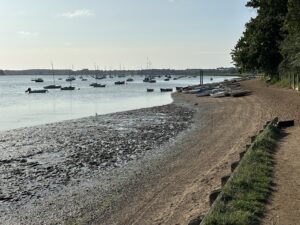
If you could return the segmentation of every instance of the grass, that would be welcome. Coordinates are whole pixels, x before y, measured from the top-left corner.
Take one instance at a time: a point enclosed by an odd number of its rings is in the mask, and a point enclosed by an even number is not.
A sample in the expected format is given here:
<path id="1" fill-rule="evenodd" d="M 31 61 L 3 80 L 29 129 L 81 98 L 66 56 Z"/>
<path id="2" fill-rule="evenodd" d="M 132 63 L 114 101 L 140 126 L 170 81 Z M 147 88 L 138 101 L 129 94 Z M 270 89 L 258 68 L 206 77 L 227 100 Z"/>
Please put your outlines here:
<path id="1" fill-rule="evenodd" d="M 265 206 L 272 189 L 273 163 L 273 152 L 276 146 L 276 140 L 279 136 L 279 132 L 277 128 L 271 125 L 269 125 L 257 138 L 254 143 L 252 148 L 247 151 L 234 175 L 224 187 L 221 198 L 218 198 L 209 214 L 206 216 L 204 224 L 207 225 L 254 225 L 259 224 L 260 218 L 264 212 Z"/>
<path id="2" fill-rule="evenodd" d="M 288 79 L 284 78 L 284 79 L 279 80 L 273 83 L 274 86 L 281 88 L 290 88 L 290 81 Z"/>

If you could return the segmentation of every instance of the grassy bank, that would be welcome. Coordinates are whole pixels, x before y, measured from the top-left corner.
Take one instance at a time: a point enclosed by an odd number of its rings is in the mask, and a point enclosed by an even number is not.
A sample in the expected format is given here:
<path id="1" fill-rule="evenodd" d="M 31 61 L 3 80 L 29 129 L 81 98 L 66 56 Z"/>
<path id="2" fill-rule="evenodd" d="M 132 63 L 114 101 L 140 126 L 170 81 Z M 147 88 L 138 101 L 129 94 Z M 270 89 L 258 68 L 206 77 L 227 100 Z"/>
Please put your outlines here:
<path id="1" fill-rule="evenodd" d="M 277 128 L 271 125 L 269 125 L 257 138 L 253 145 L 252 149 L 248 150 L 241 162 L 234 175 L 224 187 L 222 191 L 222 197 L 217 199 L 212 209 L 205 219 L 204 224 L 207 225 L 252 225 L 259 224 L 259 220 L 264 211 L 266 202 L 271 192 L 273 169 L 273 158 L 272 154 L 276 146 L 276 140 L 279 136 L 279 132 Z"/>

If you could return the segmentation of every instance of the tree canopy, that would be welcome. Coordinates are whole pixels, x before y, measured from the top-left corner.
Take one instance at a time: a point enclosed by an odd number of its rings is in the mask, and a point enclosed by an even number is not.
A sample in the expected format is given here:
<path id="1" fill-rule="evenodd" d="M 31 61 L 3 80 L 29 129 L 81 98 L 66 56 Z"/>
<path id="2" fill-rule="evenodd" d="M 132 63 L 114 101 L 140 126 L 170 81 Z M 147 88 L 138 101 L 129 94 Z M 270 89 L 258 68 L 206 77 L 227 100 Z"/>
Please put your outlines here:
<path id="1" fill-rule="evenodd" d="M 278 77 L 279 73 L 279 68 L 284 60 L 284 54 L 282 50 L 282 46 L 288 34 L 288 30 L 283 28 L 287 25 L 288 16 L 290 12 L 288 14 L 288 5 L 293 4 L 290 2 L 296 2 L 297 0 L 290 1 L 286 0 L 250 0 L 245 6 L 257 9 L 257 16 L 249 21 L 245 26 L 245 30 L 242 36 L 238 41 L 232 52 L 232 58 L 236 66 L 242 71 L 253 71 L 262 72 L 272 77 Z M 290 16 L 291 18 L 295 18 Z"/>

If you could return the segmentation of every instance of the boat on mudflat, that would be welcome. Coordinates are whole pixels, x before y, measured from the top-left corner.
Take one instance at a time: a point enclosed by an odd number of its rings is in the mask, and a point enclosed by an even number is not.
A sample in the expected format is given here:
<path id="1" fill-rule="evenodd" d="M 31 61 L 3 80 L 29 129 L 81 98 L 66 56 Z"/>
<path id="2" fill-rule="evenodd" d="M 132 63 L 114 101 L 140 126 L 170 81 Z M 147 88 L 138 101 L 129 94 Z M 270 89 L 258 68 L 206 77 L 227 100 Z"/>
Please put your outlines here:
<path id="1" fill-rule="evenodd" d="M 147 91 L 148 92 L 154 92 L 154 89 L 152 89 L 148 88 Z"/>
<path id="2" fill-rule="evenodd" d="M 211 90 L 205 90 L 199 93 L 197 93 L 197 95 L 195 96 L 200 97 L 210 96 L 211 92 Z"/>
<path id="3" fill-rule="evenodd" d="M 231 91 L 230 95 L 233 97 L 240 97 L 245 96 L 250 94 L 251 92 L 247 90 L 234 90 L 232 91 Z"/>

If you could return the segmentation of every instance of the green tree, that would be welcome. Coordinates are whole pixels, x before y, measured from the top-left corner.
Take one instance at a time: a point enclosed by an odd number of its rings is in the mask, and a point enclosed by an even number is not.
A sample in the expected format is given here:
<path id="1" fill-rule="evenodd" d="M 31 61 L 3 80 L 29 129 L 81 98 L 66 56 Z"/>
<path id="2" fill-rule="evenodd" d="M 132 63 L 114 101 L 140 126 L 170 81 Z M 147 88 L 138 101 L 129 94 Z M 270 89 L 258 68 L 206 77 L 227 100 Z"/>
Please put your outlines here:
<path id="1" fill-rule="evenodd" d="M 288 0 L 288 12 L 286 18 L 285 17 L 284 29 L 287 33 L 287 35 L 281 46 L 281 52 L 283 56 L 283 60 L 280 66 L 280 72 L 284 75 L 290 73 L 298 72 L 300 67 L 300 1 L 298 0 Z"/>
<path id="2" fill-rule="evenodd" d="M 246 7 L 251 7 L 257 10 L 257 16 L 251 19 L 246 25 L 246 29 L 241 38 L 240 38 L 232 52 L 232 58 L 236 66 L 242 71 L 252 71 L 254 70 L 265 73 L 273 78 L 278 77 L 278 68 L 283 58 L 280 49 L 281 44 L 285 36 L 285 31 L 283 30 L 284 20 L 287 13 L 287 0 L 252 0 L 247 3 Z"/>

